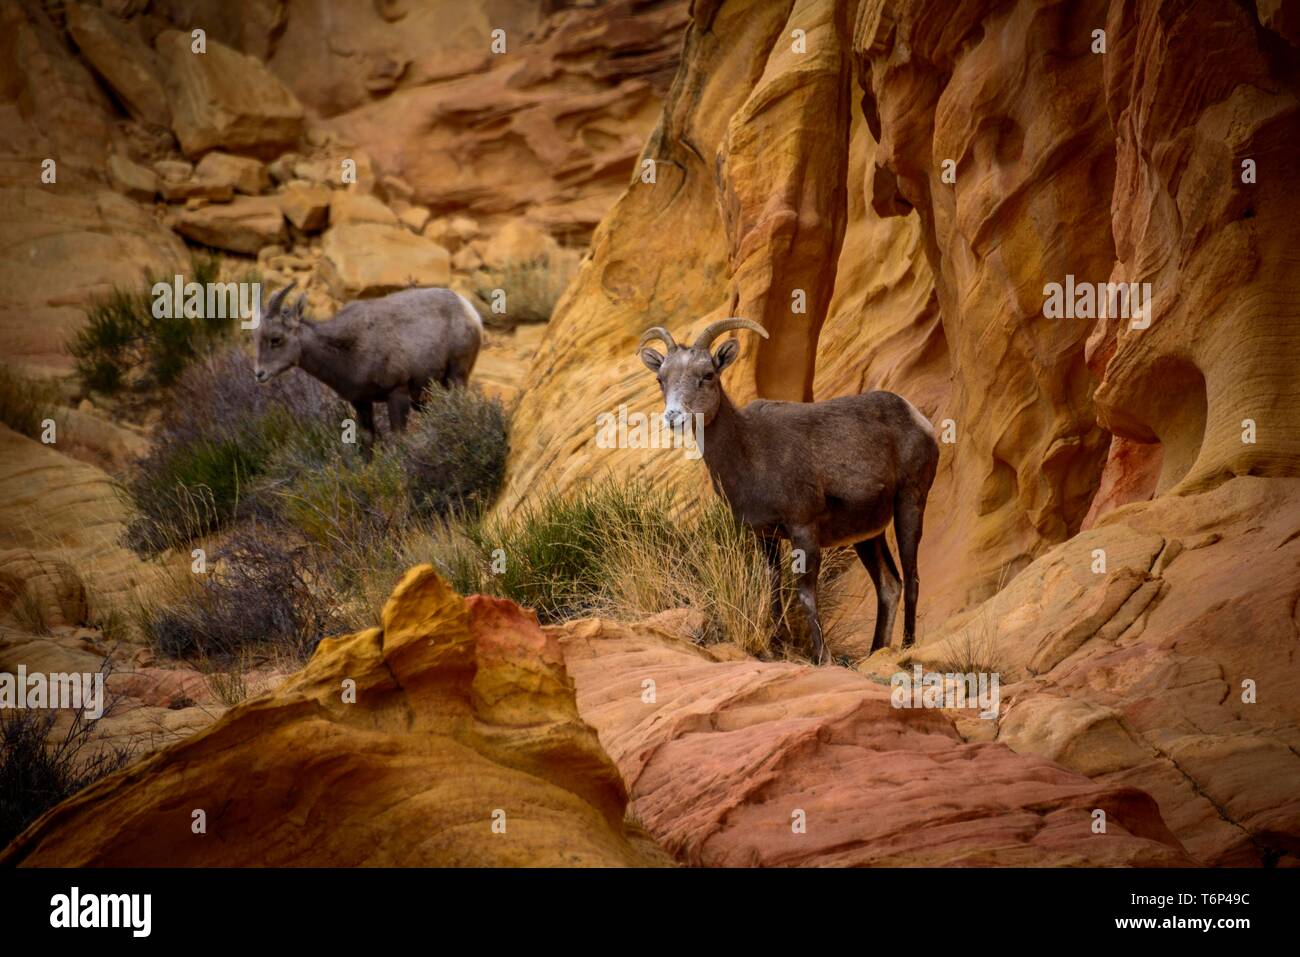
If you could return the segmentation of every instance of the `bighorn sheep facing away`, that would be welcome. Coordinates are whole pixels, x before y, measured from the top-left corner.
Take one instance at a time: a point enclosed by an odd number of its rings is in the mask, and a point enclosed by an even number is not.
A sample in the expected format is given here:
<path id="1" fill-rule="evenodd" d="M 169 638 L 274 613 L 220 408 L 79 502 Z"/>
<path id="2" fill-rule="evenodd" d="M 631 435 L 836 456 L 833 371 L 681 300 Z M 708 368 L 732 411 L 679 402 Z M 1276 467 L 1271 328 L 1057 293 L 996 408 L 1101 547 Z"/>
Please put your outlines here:
<path id="1" fill-rule="evenodd" d="M 380 298 L 349 303 L 333 318 L 319 323 L 304 320 L 305 293 L 290 307 L 285 300 L 295 282 L 271 295 L 257 328 L 255 377 L 263 383 L 295 365 L 327 385 L 355 407 L 362 433 L 363 449 L 368 453 L 374 438 L 373 402 L 386 401 L 393 430 L 403 430 L 411 407 L 419 409 L 425 388 L 431 383 L 465 386 L 480 349 L 483 327 L 478 313 L 466 299 L 446 288 L 411 288 Z"/>
<path id="2" fill-rule="evenodd" d="M 757 400 L 737 410 L 722 389 L 719 376 L 739 355 L 739 343 L 731 338 L 710 354 L 711 343 L 726 330 L 749 329 L 767 338 L 765 328 L 749 320 L 730 318 L 711 323 L 689 347 L 679 346 L 662 326 L 648 329 L 637 346 L 641 360 L 657 377 L 665 399 L 665 422 L 674 427 L 688 415 L 703 423 L 703 457 L 715 487 L 722 493 L 739 521 L 756 531 L 772 575 L 772 615 L 779 618 L 780 538 L 787 538 L 806 558 L 797 589 L 809 621 L 814 655 L 819 665 L 826 657 L 816 597 L 821 548 L 852 543 L 875 586 L 878 606 L 871 651 L 890 644 L 900 590 L 899 576 L 884 532 L 894 522 L 903 573 L 905 647 L 914 641 L 918 592 L 917 555 L 927 497 L 936 473 L 939 452 L 932 426 L 908 401 L 893 393 L 877 391 L 811 403 Z M 644 346 L 654 338 L 666 343 L 666 355 Z"/>

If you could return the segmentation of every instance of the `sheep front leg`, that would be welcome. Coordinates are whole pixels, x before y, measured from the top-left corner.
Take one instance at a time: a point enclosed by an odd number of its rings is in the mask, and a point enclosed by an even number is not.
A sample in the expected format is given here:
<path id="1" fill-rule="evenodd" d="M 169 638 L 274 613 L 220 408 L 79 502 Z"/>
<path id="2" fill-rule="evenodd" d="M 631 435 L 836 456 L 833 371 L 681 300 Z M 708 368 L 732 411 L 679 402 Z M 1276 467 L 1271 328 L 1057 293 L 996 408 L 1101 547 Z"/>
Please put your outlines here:
<path id="1" fill-rule="evenodd" d="M 775 532 L 763 532 L 757 534 L 768 568 L 770 580 L 770 603 L 771 623 L 773 639 L 770 644 L 775 645 L 779 639 L 782 615 L 781 588 L 782 577 L 781 573 L 780 538 Z"/>
<path id="2" fill-rule="evenodd" d="M 820 547 L 814 529 L 797 529 L 792 532 L 793 559 L 798 562 L 802 551 L 803 570 L 798 580 L 798 593 L 806 613 L 810 631 L 814 662 L 819 665 L 825 662 L 828 658 L 817 608 L 817 587 L 820 565 Z"/>

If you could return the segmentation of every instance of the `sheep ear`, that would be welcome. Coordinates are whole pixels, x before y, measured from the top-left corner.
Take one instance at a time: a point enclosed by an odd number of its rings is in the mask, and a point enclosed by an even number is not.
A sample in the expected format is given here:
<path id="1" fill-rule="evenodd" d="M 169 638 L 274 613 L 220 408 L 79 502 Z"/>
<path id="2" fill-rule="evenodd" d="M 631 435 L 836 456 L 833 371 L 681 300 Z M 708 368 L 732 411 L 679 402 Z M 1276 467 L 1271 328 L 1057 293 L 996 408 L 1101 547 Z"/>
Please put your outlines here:
<path id="1" fill-rule="evenodd" d="M 658 373 L 665 357 L 655 350 L 648 348 L 643 348 L 638 353 L 642 361 L 650 371 Z"/>
<path id="2" fill-rule="evenodd" d="M 715 369 L 720 372 L 733 363 L 740 353 L 740 346 L 738 340 L 731 339 L 723 342 L 714 353 L 713 358 Z"/>
<path id="3" fill-rule="evenodd" d="M 293 313 L 295 320 L 300 320 L 305 316 L 306 294 L 302 292 L 295 303 L 293 309 Z"/>

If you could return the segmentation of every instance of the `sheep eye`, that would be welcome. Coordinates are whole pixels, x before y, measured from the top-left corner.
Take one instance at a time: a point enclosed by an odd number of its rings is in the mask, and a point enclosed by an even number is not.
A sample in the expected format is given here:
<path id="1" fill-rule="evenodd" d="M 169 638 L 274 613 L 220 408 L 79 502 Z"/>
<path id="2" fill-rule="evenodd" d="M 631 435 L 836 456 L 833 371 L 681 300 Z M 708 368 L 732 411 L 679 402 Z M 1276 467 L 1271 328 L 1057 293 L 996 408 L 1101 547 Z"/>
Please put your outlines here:
<path id="1" fill-rule="evenodd" d="M 283 338 L 279 336 L 274 336 L 269 341 L 271 346 L 278 346 L 283 343 Z"/>
<path id="2" fill-rule="evenodd" d="M 712 381 L 715 377 L 714 372 L 708 372 L 703 375 L 702 381 Z"/>

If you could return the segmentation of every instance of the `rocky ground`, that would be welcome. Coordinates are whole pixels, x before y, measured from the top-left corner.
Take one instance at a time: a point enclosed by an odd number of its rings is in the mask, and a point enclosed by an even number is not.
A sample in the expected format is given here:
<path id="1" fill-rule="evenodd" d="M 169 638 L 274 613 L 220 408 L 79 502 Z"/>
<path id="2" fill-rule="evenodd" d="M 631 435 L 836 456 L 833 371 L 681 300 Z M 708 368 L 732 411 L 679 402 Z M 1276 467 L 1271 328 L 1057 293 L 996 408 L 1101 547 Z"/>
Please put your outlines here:
<path id="1" fill-rule="evenodd" d="M 1296 865 L 1300 854 L 1300 394 L 1295 242 L 1300 26 L 1282 5 L 928 2 L 611 2 L 541 14 L 537 5 L 301 2 L 40 4 L 25 0 L 0 12 L 0 336 L 7 362 L 67 382 L 66 340 L 97 293 L 188 269 L 190 249 L 216 250 L 229 276 L 254 268 L 270 286 L 299 281 L 316 313 L 414 282 L 454 286 L 480 304 L 490 330 L 474 379 L 516 406 L 504 511 L 546 486 L 573 490 L 609 469 L 708 495 L 701 464 L 649 451 L 597 449 L 594 415 L 658 401 L 632 347 L 646 325 L 685 329 L 731 314 L 763 321 L 772 339 L 749 343 L 727 382 L 734 398 L 814 399 L 885 387 L 907 396 L 946 434 L 922 548 L 919 645 L 866 656 L 876 603 L 864 574 L 851 572 L 834 634 L 851 669 L 754 660 L 731 646 L 700 647 L 690 613 L 674 609 L 643 623 L 580 620 L 546 628 L 508 602 L 457 596 L 427 570 L 409 573 L 375 629 L 328 640 L 299 673 L 269 662 L 246 675 L 248 699 L 229 709 L 213 679 L 116 638 L 105 615 L 159 573 L 118 544 L 124 515 L 111 481 L 148 443 L 148 428 L 65 384 L 66 436 L 54 449 L 0 427 L 0 669 L 95 670 L 107 659 L 119 705 L 104 724 L 109 740 L 132 740 L 141 759 L 47 814 L 0 858 L 30 864 Z M 1042 285 L 1066 277 L 1153 284 L 1150 326 L 1043 317 Z M 892 708 L 889 677 L 911 667 L 1000 673 L 999 714 Z M 493 313 L 482 292 L 522 262 L 570 284 L 549 324 Z M 207 54 L 188 53 L 193 22 L 206 25 Z M 213 822 L 202 840 L 189 827 L 196 807 Z M 507 53 L 490 50 L 495 28 L 506 29 Z"/>

